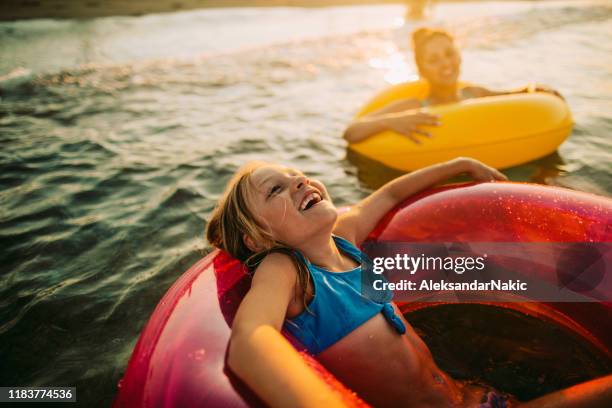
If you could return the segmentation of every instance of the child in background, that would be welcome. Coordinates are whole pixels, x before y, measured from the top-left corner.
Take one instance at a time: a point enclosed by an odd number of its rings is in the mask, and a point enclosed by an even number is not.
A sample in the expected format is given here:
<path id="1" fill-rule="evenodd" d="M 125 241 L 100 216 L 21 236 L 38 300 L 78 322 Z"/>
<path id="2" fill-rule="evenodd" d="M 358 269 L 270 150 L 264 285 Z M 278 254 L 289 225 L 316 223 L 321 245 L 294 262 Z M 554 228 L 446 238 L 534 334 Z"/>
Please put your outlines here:
<path id="1" fill-rule="evenodd" d="M 344 133 L 344 138 L 351 143 L 357 142 L 375 134 L 388 130 L 403 134 L 419 145 L 418 136 L 430 137 L 429 133 L 419 126 L 440 126 L 439 118 L 419 109 L 428 106 L 458 102 L 466 99 L 509 94 L 536 92 L 547 92 L 562 97 L 557 91 L 546 86 L 533 84 L 516 90 L 500 91 L 495 91 L 478 86 L 459 87 L 459 79 L 461 63 L 461 55 L 452 35 L 446 31 L 441 29 L 420 28 L 414 31 L 412 35 L 415 62 L 421 79 L 429 83 L 429 94 L 425 100 L 411 99 L 403 99 L 390 104 L 383 108 L 357 119 L 350 123 Z"/>

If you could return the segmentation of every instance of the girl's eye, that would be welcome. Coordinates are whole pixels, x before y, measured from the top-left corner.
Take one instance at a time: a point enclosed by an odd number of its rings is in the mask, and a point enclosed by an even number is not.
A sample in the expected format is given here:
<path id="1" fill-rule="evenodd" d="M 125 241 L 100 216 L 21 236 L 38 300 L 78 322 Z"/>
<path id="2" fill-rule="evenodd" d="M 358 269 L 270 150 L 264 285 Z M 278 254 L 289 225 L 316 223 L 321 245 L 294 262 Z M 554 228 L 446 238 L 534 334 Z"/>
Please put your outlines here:
<path id="1" fill-rule="evenodd" d="M 280 185 L 276 185 L 272 187 L 268 195 L 268 198 L 275 194 L 276 194 L 281 191 L 281 187 Z"/>

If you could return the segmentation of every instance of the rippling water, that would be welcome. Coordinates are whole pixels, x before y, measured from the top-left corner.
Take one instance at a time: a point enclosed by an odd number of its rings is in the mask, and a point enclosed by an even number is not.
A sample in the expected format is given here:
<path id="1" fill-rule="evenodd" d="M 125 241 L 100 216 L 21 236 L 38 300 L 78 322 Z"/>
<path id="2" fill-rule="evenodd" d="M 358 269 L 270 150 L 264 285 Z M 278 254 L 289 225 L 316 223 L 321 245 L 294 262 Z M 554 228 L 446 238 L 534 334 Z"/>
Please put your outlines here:
<path id="1" fill-rule="evenodd" d="M 353 203 L 394 173 L 349 161 L 340 134 L 347 122 L 365 100 L 388 84 L 413 78 L 416 72 L 408 52 L 408 35 L 416 23 L 399 24 L 405 10 L 397 6 L 315 9 L 220 9 L 133 18 L 119 17 L 78 22 L 41 20 L 0 24 L 0 184 L 0 265 L 0 354 L 3 358 L 0 385 L 76 385 L 82 406 L 108 406 L 142 326 L 169 285 L 208 249 L 202 238 L 204 223 L 230 175 L 247 159 L 264 159 L 289 163 L 325 181 L 337 204 Z M 612 103 L 612 6 L 603 2 L 502 3 L 439 4 L 426 23 L 446 26 L 456 33 L 464 49 L 463 78 L 495 88 L 507 88 L 535 80 L 554 86 L 565 95 L 577 122 L 573 133 L 555 155 L 506 171 L 512 179 L 558 185 L 605 195 L 612 193 L 612 121 L 610 114 Z"/>

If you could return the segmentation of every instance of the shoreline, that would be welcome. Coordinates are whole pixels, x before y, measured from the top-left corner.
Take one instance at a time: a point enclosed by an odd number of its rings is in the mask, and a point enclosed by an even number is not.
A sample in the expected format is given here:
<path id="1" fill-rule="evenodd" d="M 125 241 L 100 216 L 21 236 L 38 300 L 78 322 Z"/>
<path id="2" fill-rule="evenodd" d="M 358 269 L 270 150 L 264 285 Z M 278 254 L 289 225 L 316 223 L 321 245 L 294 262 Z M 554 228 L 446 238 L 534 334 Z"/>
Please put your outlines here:
<path id="1" fill-rule="evenodd" d="M 75 1 L 63 0 L 27 1 L 10 0 L 0 3 L 0 21 L 7 21 L 25 19 L 50 18 L 67 19 L 73 18 L 80 19 L 115 16 L 140 16 L 148 14 L 173 12 L 207 8 L 265 7 L 313 7 L 385 4 L 401 4 L 407 2 L 399 0 L 258 0 L 251 1 L 239 0 L 134 0 Z"/>
<path id="2" fill-rule="evenodd" d="M 423 4 L 457 2 L 473 2 L 478 0 L 257 0 L 253 1 L 237 0 L 143 0 L 102 0 L 84 1 L 48 0 L 43 1 L 33 0 L 7 0 L 0 3 L 0 21 L 10 21 L 30 19 L 86 19 L 99 17 L 122 16 L 140 16 L 149 14 L 173 12 L 209 8 L 264 7 L 302 7 L 307 8 L 349 6 L 360 6 L 381 4 L 404 4 L 408 6 L 412 3 L 418 9 L 422 9 Z M 532 0 L 512 0 L 516 1 L 534 1 Z"/>

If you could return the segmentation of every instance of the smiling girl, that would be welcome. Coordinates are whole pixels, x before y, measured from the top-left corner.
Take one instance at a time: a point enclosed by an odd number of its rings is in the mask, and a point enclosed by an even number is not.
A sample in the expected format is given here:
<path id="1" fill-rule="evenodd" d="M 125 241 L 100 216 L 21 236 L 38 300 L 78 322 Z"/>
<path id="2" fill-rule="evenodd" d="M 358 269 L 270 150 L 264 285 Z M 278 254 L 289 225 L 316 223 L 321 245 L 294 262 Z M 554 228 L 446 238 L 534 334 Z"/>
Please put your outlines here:
<path id="1" fill-rule="evenodd" d="M 508 91 L 495 91 L 479 86 L 459 87 L 459 78 L 461 63 L 461 55 L 452 35 L 446 31 L 439 29 L 421 28 L 413 32 L 412 36 L 415 62 L 421 79 L 427 82 L 429 86 L 429 95 L 424 99 L 402 99 L 356 120 L 349 124 L 344 134 L 344 138 L 351 143 L 356 142 L 383 131 L 390 130 L 405 135 L 416 143 L 420 143 L 417 135 L 429 137 L 429 133 L 418 126 L 436 126 L 440 124 L 437 116 L 418 110 L 423 107 L 458 102 L 466 99 L 509 94 L 536 92 L 548 92 L 561 97 L 558 92 L 546 86 L 533 84 L 516 90 Z"/>
<path id="2" fill-rule="evenodd" d="M 300 356 L 280 332 L 283 328 L 290 333 L 337 378 L 372 406 L 437 407 L 506 407 L 506 400 L 492 390 L 455 381 L 436 365 L 429 350 L 393 303 L 379 303 L 361 295 L 361 252 L 358 248 L 383 215 L 409 196 L 458 174 L 467 173 L 478 181 L 506 180 L 498 171 L 472 159 L 460 158 L 413 172 L 390 182 L 345 212 L 339 214 L 322 183 L 292 168 L 259 162 L 243 167 L 231 180 L 208 225 L 207 238 L 215 246 L 228 252 L 254 270 L 251 287 L 240 305 L 233 322 L 227 362 L 230 368 L 268 404 L 277 407 L 315 406 L 319 407 L 342 406 L 339 396 L 308 368 Z M 600 392 L 591 398 L 611 397 Z"/>

